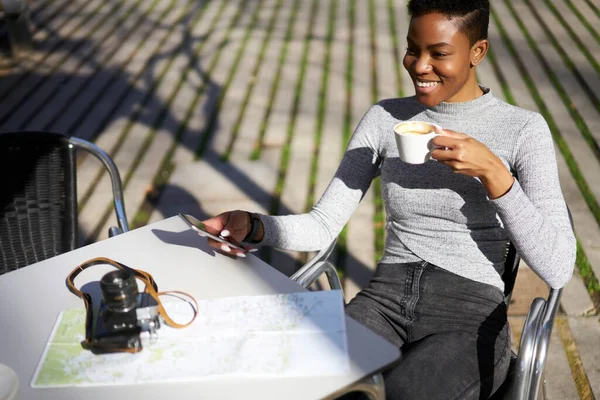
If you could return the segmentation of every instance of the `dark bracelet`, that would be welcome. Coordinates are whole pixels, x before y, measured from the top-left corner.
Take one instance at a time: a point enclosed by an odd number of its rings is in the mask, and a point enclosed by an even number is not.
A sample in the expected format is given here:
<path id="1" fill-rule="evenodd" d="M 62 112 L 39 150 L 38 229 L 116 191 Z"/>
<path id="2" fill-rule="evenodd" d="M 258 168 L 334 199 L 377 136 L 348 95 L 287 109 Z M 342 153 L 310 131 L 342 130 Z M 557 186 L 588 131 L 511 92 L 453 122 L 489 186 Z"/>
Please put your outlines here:
<path id="1" fill-rule="evenodd" d="M 255 244 L 260 242 L 260 241 L 256 239 L 260 230 L 260 226 L 261 222 L 260 218 L 257 214 L 248 212 L 249 217 L 250 215 L 251 223 L 251 227 L 250 231 L 247 235 L 243 240 L 244 242 L 251 243 Z"/>

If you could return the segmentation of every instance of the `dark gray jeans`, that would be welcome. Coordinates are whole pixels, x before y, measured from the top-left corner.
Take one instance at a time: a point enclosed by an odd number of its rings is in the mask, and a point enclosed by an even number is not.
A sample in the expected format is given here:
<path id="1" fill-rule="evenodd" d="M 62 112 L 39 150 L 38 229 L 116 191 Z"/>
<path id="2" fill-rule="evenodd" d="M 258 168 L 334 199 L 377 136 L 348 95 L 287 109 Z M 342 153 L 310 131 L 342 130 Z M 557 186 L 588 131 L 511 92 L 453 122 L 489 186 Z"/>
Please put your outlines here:
<path id="1" fill-rule="evenodd" d="M 425 262 L 400 264 L 379 264 L 369 286 L 360 292 L 346 307 L 346 313 L 400 348 L 402 355 L 401 360 L 395 366 L 384 372 L 387 399 L 486 399 L 500 386 L 507 374 L 511 353 L 510 333 L 507 320 L 507 311 L 502 292 L 496 287 L 467 279 Z"/>

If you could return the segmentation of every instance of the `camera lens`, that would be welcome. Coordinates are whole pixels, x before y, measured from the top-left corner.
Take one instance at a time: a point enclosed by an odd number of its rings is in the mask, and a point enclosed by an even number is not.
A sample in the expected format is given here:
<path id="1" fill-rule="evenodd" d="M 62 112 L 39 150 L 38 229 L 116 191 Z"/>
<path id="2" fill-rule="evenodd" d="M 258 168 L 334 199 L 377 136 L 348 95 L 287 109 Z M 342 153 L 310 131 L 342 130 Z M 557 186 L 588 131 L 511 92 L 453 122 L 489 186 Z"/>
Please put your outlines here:
<path id="1" fill-rule="evenodd" d="M 102 298 L 108 309 L 114 312 L 127 312 L 136 307 L 138 296 L 138 289 L 134 274 L 128 270 L 116 270 L 108 273 L 103 276 L 100 283 Z"/>

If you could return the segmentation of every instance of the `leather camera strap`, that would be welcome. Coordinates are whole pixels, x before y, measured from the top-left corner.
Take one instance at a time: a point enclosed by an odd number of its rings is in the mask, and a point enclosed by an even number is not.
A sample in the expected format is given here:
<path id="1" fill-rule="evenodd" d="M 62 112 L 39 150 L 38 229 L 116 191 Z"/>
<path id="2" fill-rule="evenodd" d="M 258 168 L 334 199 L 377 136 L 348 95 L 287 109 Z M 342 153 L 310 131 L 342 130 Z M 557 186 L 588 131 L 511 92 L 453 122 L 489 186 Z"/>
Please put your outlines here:
<path id="1" fill-rule="evenodd" d="M 131 271 L 137 279 L 141 280 L 145 284 L 144 293 L 147 293 L 155 299 L 158 305 L 158 310 L 160 315 L 168 325 L 174 328 L 183 328 L 189 326 L 195 319 L 197 315 L 198 306 L 194 297 L 186 293 L 179 291 L 170 291 L 158 292 L 158 287 L 151 274 L 144 271 L 131 268 L 121 263 L 108 258 L 98 257 L 84 262 L 78 266 L 70 273 L 66 279 L 67 286 L 72 293 L 84 300 L 85 305 L 89 320 L 92 313 L 88 311 L 91 306 L 91 296 L 87 293 L 83 292 L 75 287 L 74 280 L 79 274 L 86 269 L 96 265 L 110 265 L 118 269 Z M 180 294 L 192 300 L 194 307 L 194 315 L 190 321 L 184 324 L 177 323 L 171 319 L 163 306 L 159 297 L 168 294 Z M 91 321 L 86 322 L 86 342 L 91 340 L 91 326 Z"/>

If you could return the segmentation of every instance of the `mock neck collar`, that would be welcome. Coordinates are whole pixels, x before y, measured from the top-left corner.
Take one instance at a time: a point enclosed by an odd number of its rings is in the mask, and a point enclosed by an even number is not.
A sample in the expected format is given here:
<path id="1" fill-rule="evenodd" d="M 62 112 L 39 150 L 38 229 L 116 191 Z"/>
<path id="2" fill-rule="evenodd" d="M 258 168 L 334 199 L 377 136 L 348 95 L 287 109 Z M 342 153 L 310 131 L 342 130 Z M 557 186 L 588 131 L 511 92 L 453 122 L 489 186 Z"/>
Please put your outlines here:
<path id="1" fill-rule="evenodd" d="M 485 108 L 494 101 L 495 98 L 489 88 L 479 85 L 484 94 L 477 98 L 476 99 L 464 102 L 443 102 L 436 106 L 431 107 L 427 107 L 426 113 L 432 115 L 459 116 L 472 113 L 477 112 Z"/>

